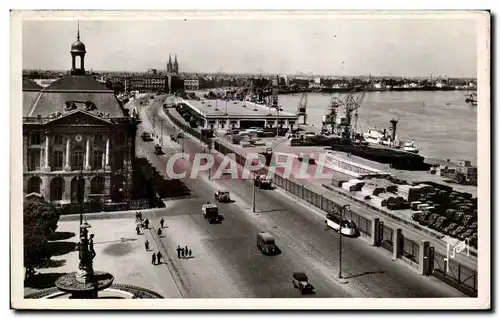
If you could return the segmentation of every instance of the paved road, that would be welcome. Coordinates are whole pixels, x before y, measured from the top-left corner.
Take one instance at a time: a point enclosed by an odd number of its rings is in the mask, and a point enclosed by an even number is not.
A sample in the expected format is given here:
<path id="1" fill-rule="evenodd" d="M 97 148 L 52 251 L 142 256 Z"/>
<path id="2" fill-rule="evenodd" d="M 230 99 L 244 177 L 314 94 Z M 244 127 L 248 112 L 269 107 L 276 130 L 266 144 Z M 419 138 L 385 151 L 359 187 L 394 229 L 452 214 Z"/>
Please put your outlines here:
<path id="1" fill-rule="evenodd" d="M 215 257 L 223 271 L 219 278 L 232 278 L 231 283 L 226 285 L 229 290 L 226 296 L 265 297 L 297 297 L 299 293 L 291 287 L 291 271 L 306 271 L 317 290 L 315 297 L 440 297 L 463 296 L 459 293 L 434 279 L 420 276 L 406 267 L 394 262 L 381 250 L 370 247 L 359 239 L 343 238 L 343 274 L 348 278 L 346 283 L 340 283 L 336 278 L 338 271 L 338 234 L 324 230 L 324 220 L 320 217 L 277 190 L 257 190 L 257 214 L 252 213 L 251 206 L 253 189 L 250 181 L 228 180 L 207 181 L 205 173 L 204 176 L 194 180 L 187 179 L 183 181 L 199 195 L 199 200 L 183 202 L 182 206 L 189 210 L 191 228 L 198 232 L 204 233 L 204 249 Z M 220 205 L 221 212 L 226 218 L 221 225 L 209 225 L 203 220 L 199 211 L 201 204 L 207 199 L 213 198 L 213 191 L 219 187 L 229 188 L 236 203 Z M 275 257 L 260 256 L 255 247 L 255 235 L 260 230 L 266 230 L 275 235 L 277 242 L 283 253 Z M 163 169 L 167 161 L 166 156 L 153 156 L 152 151 L 153 145 L 149 143 L 138 147 L 144 147 L 148 156 L 154 165 Z M 185 143 L 185 152 L 192 153 L 202 151 L 202 146 L 186 138 Z M 193 284 L 191 296 L 200 296 L 210 292 Z M 173 127 L 168 121 L 164 121 L 165 134 L 169 134 Z M 151 114 L 157 112 L 161 103 L 149 107 L 147 112 Z M 178 165 L 189 165 L 189 163 L 177 161 Z"/>

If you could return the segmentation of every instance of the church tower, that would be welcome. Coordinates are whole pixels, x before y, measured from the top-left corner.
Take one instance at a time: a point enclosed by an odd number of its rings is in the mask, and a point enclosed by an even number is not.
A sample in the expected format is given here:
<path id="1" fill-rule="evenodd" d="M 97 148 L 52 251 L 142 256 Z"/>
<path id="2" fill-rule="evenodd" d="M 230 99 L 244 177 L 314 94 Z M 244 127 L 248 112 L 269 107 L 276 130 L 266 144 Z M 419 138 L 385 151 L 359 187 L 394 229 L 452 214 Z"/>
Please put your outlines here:
<path id="1" fill-rule="evenodd" d="M 179 70 L 177 58 L 177 55 L 175 55 L 175 57 L 173 67 L 173 72 L 176 74 L 178 74 Z"/>
<path id="2" fill-rule="evenodd" d="M 172 63 L 171 54 L 169 54 L 169 60 L 167 66 L 167 73 L 171 73 L 173 72 L 172 69 Z"/>
<path id="3" fill-rule="evenodd" d="M 77 37 L 77 41 L 72 44 L 70 53 L 71 53 L 72 58 L 72 62 L 71 75 L 85 75 L 84 62 L 85 55 L 86 53 L 86 49 L 84 43 L 80 41 L 79 27 L 79 23 L 78 22 Z M 79 64 L 76 63 L 79 62 Z"/>

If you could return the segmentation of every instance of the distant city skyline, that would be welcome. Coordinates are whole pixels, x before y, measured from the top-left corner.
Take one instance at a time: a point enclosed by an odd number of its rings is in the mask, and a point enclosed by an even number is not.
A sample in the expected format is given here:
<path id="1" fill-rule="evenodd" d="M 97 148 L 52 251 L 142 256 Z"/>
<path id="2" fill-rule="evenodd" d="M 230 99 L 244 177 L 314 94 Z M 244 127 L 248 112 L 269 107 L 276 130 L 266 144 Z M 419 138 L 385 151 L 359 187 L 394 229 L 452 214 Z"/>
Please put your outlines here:
<path id="1" fill-rule="evenodd" d="M 373 76 L 432 77 L 444 76 L 459 78 L 475 78 L 477 74 L 477 38 L 476 21 L 472 15 L 468 20 L 462 15 L 461 19 L 443 16 L 443 18 L 365 19 L 353 18 L 329 19 L 259 20 L 193 20 L 133 21 L 87 20 L 80 21 L 81 41 L 85 43 L 87 52 L 85 63 L 86 69 L 121 72 L 141 72 L 150 69 L 165 70 L 169 54 L 177 54 L 180 72 L 195 73 L 231 73 L 308 75 L 325 76 Z M 71 44 L 76 40 L 77 20 L 71 21 L 23 21 L 23 69 L 44 69 L 67 70 L 72 66 L 69 51 Z"/>

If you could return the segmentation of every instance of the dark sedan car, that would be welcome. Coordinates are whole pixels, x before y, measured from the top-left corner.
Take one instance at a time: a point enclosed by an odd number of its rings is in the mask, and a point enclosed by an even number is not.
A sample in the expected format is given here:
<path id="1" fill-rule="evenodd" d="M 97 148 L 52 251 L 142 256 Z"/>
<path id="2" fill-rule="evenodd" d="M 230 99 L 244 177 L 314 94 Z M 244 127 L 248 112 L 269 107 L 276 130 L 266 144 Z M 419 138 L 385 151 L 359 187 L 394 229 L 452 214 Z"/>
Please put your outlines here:
<path id="1" fill-rule="evenodd" d="M 474 234 L 475 230 L 469 229 L 467 229 L 460 234 L 459 234 L 457 238 L 462 241 L 465 241 L 466 239 L 470 239 L 470 237 Z"/>
<path id="2" fill-rule="evenodd" d="M 457 238 L 466 228 L 462 226 L 460 226 L 458 227 L 450 233 L 450 236 L 454 238 Z"/>
<path id="3" fill-rule="evenodd" d="M 455 223 L 451 223 L 451 224 L 444 228 L 442 231 L 444 234 L 450 235 L 452 231 L 454 231 L 458 226 L 459 225 Z"/>

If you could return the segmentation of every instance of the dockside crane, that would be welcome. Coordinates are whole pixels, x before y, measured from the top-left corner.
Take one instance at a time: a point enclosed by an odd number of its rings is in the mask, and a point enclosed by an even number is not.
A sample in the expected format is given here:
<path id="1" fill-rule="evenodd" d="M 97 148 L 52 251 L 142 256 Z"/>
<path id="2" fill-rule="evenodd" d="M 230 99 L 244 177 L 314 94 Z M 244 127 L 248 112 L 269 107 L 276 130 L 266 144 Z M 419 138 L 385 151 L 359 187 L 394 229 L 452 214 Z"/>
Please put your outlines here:
<path id="1" fill-rule="evenodd" d="M 325 116 L 323 117 L 322 126 L 322 131 L 327 131 L 327 126 L 330 125 L 331 127 L 331 133 L 334 134 L 336 133 L 336 125 L 338 110 L 341 107 L 345 104 L 345 101 L 344 101 L 337 96 L 333 95 L 331 99 Z"/>
<path id="2" fill-rule="evenodd" d="M 307 117 L 307 93 L 303 93 L 297 107 L 297 111 L 296 115 L 299 117 L 302 116 L 303 118 L 303 125 L 306 125 Z"/>

